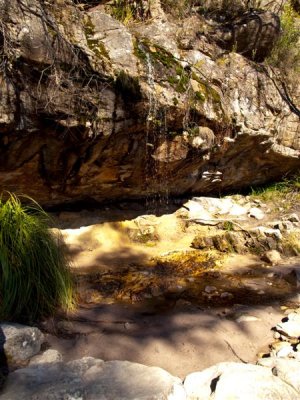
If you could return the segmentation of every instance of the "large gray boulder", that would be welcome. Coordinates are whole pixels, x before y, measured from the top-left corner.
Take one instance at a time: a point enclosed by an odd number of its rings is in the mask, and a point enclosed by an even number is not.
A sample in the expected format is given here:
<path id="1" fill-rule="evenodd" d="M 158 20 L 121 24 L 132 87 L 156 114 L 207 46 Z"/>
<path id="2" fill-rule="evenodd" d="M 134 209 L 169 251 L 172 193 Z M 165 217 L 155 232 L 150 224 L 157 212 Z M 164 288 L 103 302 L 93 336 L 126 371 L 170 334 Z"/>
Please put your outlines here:
<path id="1" fill-rule="evenodd" d="M 60 362 L 31 366 L 27 368 L 17 370 L 9 376 L 0 400 L 34 399 L 41 400 L 79 399 L 84 400 L 151 400 L 185 400 L 185 393 L 179 378 L 174 377 L 162 369 L 124 361 L 113 361 L 105 362 L 101 360 L 92 358 L 85 358 L 67 363 Z"/>

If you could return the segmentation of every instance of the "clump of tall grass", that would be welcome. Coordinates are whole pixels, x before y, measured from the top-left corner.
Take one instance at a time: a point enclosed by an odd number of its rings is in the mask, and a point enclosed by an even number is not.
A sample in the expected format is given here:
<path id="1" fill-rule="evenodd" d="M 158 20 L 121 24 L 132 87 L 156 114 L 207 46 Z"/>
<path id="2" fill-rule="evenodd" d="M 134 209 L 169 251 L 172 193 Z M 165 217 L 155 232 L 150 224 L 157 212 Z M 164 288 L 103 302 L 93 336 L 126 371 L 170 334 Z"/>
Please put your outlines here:
<path id="1" fill-rule="evenodd" d="M 59 306 L 67 310 L 73 307 L 73 293 L 72 282 L 68 264 L 61 238 L 55 235 L 48 229 L 49 217 L 37 203 L 31 200 L 29 205 L 23 206 L 19 198 L 10 193 L 6 202 L 0 197 L 0 319 L 30 322 L 53 313 Z"/>
<path id="2" fill-rule="evenodd" d="M 286 208 L 288 208 L 294 205 L 300 200 L 300 176 L 295 176 L 289 179 L 284 179 L 283 181 L 270 184 L 262 187 L 252 188 L 251 196 L 258 198 L 264 201 L 268 202 L 269 201 L 275 203 L 284 201 Z"/>

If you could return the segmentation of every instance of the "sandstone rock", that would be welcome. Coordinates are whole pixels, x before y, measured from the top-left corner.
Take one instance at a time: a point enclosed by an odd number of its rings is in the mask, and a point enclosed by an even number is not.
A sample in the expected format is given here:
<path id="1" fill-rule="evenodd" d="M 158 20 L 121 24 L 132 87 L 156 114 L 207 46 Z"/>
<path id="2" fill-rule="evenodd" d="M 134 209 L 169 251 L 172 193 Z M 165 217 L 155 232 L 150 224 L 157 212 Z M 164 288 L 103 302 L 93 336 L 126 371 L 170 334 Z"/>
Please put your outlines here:
<path id="1" fill-rule="evenodd" d="M 82 398 L 86 399 L 129 400 L 136 399 L 153 400 L 157 399 L 184 400 L 185 394 L 179 378 L 174 377 L 162 369 L 155 367 L 150 367 L 125 361 L 112 361 L 106 362 L 92 358 L 85 358 L 67 363 L 58 362 L 47 364 L 34 365 L 17 371 L 9 375 L 1 397 L 2 400 L 26 399 L 33 398 L 37 400 L 52 399 L 78 399 Z"/>
<path id="2" fill-rule="evenodd" d="M 199 35 L 199 27 L 203 25 L 203 18 L 194 15 L 191 22 L 196 29 L 190 29 L 187 50 L 178 49 L 177 31 L 185 28 L 185 20 L 172 23 L 160 12 L 153 12 L 157 19 L 144 23 L 124 25 L 105 12 L 104 7 L 90 8 L 87 14 L 67 0 L 56 2 L 54 6 L 40 0 L 24 0 L 21 7 L 18 0 L 1 0 L 0 15 L 8 46 L 4 46 L 4 57 L 10 61 L 9 80 L 5 71 L 0 77 L 1 86 L 0 113 L 0 185 L 8 190 L 28 194 L 44 205 L 58 205 L 80 201 L 102 201 L 146 197 L 166 193 L 170 195 L 219 193 L 228 190 L 237 190 L 280 178 L 288 172 L 298 171 L 300 166 L 299 117 L 292 112 L 270 77 L 243 56 L 236 53 L 226 54 L 203 35 Z M 262 30 L 259 34 L 259 47 L 255 51 L 266 50 L 274 38 L 276 16 L 260 14 L 246 17 L 245 23 L 234 22 L 239 40 L 252 46 L 258 22 L 262 19 Z M 235 205 L 228 213 L 234 216 L 243 216 L 243 210 Z M 186 140 L 183 133 L 188 131 L 190 137 Z"/>
<path id="3" fill-rule="evenodd" d="M 217 289 L 215 286 L 206 286 L 205 288 L 205 292 L 208 293 L 212 293 L 218 290 Z"/>
<path id="4" fill-rule="evenodd" d="M 271 12 L 250 11 L 242 16 L 237 18 L 231 23 L 226 24 L 220 28 L 215 35 L 215 38 L 221 46 L 226 48 L 231 49 L 235 46 L 236 51 L 241 53 L 250 58 L 261 62 L 268 56 L 273 48 L 280 33 L 280 21 L 278 15 Z"/>
<path id="5" fill-rule="evenodd" d="M 62 356 L 57 350 L 51 349 L 49 349 L 47 350 L 41 354 L 35 356 L 30 360 L 29 365 L 30 366 L 41 364 L 44 364 L 58 362 L 62 361 Z"/>
<path id="6" fill-rule="evenodd" d="M 1 334 L 0 341 L 0 348 L 3 349 L 9 366 L 10 368 L 20 367 L 27 364 L 32 357 L 36 355 L 40 352 L 41 346 L 44 341 L 44 336 L 38 328 L 26 326 L 18 324 L 2 323 L 4 324 L 0 324 L 0 330 Z"/>
<path id="7" fill-rule="evenodd" d="M 298 392 L 288 384 L 273 375 L 271 369 L 259 366 L 255 366 L 250 364 L 228 363 L 220 363 L 201 372 L 196 372 L 189 375 L 185 378 L 184 385 L 188 399 L 211 399 L 222 400 L 226 399 L 247 400 L 261 400 L 274 399 L 278 400 L 289 399 L 294 399 L 298 397 Z"/>
<path id="8" fill-rule="evenodd" d="M 258 220 L 260 220 L 264 218 L 265 216 L 262 210 L 256 207 L 252 207 L 249 211 L 249 216 Z"/>
<path id="9" fill-rule="evenodd" d="M 262 255 L 262 260 L 267 262 L 273 265 L 275 265 L 279 263 L 282 259 L 280 253 L 276 250 L 272 250 L 265 252 L 263 256 Z"/>
<path id="10" fill-rule="evenodd" d="M 105 13 L 97 10 L 92 10 L 89 12 L 90 22 L 92 28 L 88 40 L 91 44 L 96 46 L 96 50 L 105 54 L 107 53 L 107 62 L 110 62 L 116 70 L 124 70 L 128 72 L 133 76 L 137 75 L 137 65 L 135 55 L 134 57 L 133 37 L 123 24 Z M 119 46 L 121 42 L 123 46 Z"/>

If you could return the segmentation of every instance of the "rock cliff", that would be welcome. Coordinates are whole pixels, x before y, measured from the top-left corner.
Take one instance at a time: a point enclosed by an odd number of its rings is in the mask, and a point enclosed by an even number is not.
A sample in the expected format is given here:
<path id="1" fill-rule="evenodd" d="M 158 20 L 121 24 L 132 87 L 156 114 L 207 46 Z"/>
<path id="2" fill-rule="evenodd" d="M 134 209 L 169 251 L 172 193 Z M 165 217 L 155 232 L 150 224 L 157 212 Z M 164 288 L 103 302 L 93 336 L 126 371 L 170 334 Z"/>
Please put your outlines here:
<path id="1" fill-rule="evenodd" d="M 300 120 L 274 76 L 274 72 L 261 62 L 273 46 L 280 30 L 278 16 L 272 12 L 245 13 L 237 17 L 230 25 L 213 21 L 196 11 L 184 18 L 174 18 L 163 9 L 158 0 L 152 3 L 151 15 L 143 21 L 132 20 L 124 24 L 113 17 L 112 6 L 99 1 L 95 7 L 85 7 L 69 0 L 0 0 L 0 83 L 0 189 L 31 195 L 44 205 L 57 205 L 92 199 L 98 201 L 113 199 L 145 197 L 155 195 L 178 195 L 186 193 L 207 193 L 234 190 L 280 178 L 300 168 Z M 298 95 L 295 87 L 294 98 Z"/>

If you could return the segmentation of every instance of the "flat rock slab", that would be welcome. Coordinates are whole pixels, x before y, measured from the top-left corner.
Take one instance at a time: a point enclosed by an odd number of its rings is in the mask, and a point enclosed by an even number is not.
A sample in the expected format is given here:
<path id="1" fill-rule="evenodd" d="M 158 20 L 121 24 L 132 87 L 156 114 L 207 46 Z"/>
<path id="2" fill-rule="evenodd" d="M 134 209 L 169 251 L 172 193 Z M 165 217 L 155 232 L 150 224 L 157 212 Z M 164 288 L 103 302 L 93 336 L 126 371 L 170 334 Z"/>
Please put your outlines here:
<path id="1" fill-rule="evenodd" d="M 296 390 L 284 381 L 273 375 L 271 369 L 260 366 L 248 364 L 232 363 L 227 362 L 218 364 L 201 372 L 196 372 L 191 374 L 186 377 L 184 384 L 188 400 L 227 400 L 231 399 L 238 400 L 296 400 L 300 395 Z"/>
<path id="2" fill-rule="evenodd" d="M 182 400 L 186 399 L 183 387 L 179 378 L 174 377 L 164 370 L 157 367 L 150 367 L 126 361 L 112 361 L 106 362 L 102 360 L 89 357 L 67 363 L 59 362 L 41 365 L 28 366 L 28 368 L 20 369 L 9 375 L 0 400 L 17 400 L 21 399 L 48 400 L 72 399 L 89 400 L 135 400 Z"/>
<path id="3" fill-rule="evenodd" d="M 41 346 L 44 341 L 44 336 L 38 328 L 18 324 L 4 323 L 0 325 L 0 352 L 4 351 L 5 357 L 9 367 L 18 367 L 26 365 L 31 358 L 40 352 Z"/>

